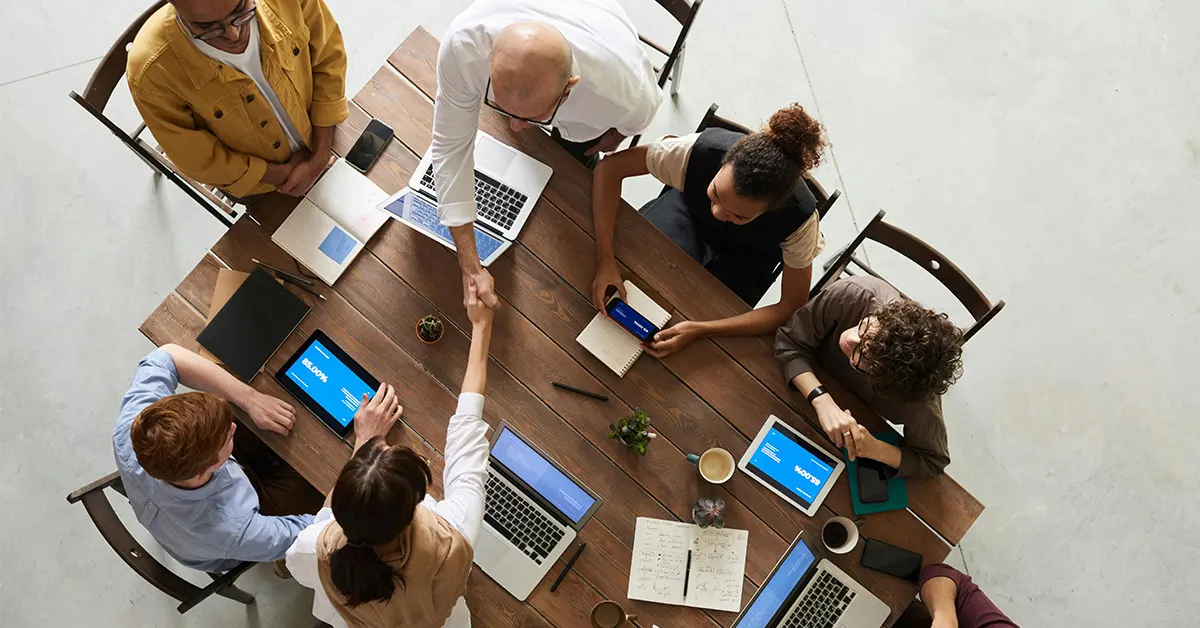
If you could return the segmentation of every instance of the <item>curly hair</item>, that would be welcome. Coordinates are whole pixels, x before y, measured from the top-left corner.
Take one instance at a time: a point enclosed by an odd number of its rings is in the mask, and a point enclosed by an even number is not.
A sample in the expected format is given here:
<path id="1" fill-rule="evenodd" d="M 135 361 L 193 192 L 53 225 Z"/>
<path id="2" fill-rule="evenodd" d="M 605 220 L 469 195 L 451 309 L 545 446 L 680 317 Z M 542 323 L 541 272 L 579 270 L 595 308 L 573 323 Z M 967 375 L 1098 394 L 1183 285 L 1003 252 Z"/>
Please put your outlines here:
<path id="1" fill-rule="evenodd" d="M 887 304 L 873 314 L 878 323 L 867 337 L 863 339 L 862 359 L 873 392 L 899 403 L 907 403 L 925 399 L 932 395 L 943 395 L 961 375 L 963 333 L 944 313 L 939 313 L 907 299 L 901 299 Z"/>
<path id="2" fill-rule="evenodd" d="M 774 113 L 764 130 L 745 136 L 727 151 L 722 163 L 733 165 L 734 190 L 739 196 L 766 200 L 773 208 L 792 191 L 802 174 L 815 168 L 821 161 L 826 142 L 821 125 L 807 114 L 799 104 L 793 104 Z"/>

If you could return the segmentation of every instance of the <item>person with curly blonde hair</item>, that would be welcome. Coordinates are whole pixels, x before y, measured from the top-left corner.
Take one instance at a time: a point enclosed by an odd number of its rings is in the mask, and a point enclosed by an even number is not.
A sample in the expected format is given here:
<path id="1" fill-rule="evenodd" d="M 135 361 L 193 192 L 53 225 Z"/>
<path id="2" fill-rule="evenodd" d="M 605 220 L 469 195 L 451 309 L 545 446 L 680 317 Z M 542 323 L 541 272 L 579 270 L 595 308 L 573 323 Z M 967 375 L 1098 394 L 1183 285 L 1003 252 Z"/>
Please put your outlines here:
<path id="1" fill-rule="evenodd" d="M 845 447 L 851 460 L 859 456 L 879 461 L 897 470 L 898 477 L 939 475 L 950 462 L 940 398 L 961 375 L 963 334 L 946 316 L 902 296 L 892 285 L 872 276 L 844 278 L 829 285 L 801 309 L 776 333 L 775 350 L 789 384 L 803 394 L 816 411 L 822 429 L 838 447 Z M 878 440 L 838 404 L 813 373 L 816 363 L 890 422 L 905 425 L 904 442 L 898 447 Z"/>
<path id="2" fill-rule="evenodd" d="M 683 321 L 656 334 L 647 347 L 650 354 L 663 358 L 701 337 L 769 334 L 808 300 L 813 260 L 822 248 L 816 200 L 802 176 L 820 163 L 826 142 L 821 125 L 796 103 L 774 113 L 762 130 L 747 134 L 716 127 L 681 137 L 667 136 L 649 144 L 621 151 L 603 159 L 593 173 L 593 203 L 597 267 L 592 288 L 593 304 L 602 311 L 611 292 L 626 296 L 614 249 L 616 219 L 622 183 L 625 178 L 650 174 L 667 186 L 662 193 L 639 211 L 660 230 L 753 308 L 774 281 L 776 268 L 783 267 L 780 302 L 724 319 L 707 321 Z"/>

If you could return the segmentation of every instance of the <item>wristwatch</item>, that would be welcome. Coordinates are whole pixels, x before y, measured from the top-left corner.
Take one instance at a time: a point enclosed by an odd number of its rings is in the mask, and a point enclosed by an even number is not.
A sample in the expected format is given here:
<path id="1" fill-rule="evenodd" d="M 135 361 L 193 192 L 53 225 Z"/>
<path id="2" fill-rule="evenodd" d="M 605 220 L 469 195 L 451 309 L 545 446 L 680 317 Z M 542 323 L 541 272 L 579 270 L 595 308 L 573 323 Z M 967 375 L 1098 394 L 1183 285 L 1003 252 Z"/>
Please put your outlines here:
<path id="1" fill-rule="evenodd" d="M 812 389 L 806 398 L 807 402 L 811 405 L 814 400 L 818 397 L 825 394 L 828 392 L 824 386 L 819 385 Z"/>

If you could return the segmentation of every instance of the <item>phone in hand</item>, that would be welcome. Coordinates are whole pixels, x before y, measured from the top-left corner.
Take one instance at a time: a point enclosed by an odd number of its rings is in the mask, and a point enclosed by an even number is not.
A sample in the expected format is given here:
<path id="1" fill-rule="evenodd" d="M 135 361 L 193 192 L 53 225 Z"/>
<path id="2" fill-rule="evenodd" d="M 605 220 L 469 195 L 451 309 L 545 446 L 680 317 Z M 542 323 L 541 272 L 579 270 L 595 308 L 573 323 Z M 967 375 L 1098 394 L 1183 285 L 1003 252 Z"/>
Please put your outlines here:
<path id="1" fill-rule="evenodd" d="M 605 310 L 609 317 L 635 336 L 642 342 L 649 342 L 660 329 L 622 300 L 618 295 L 614 294 L 605 302 Z"/>
<path id="2" fill-rule="evenodd" d="M 346 161 L 357 170 L 364 173 L 370 168 L 382 153 L 394 134 L 393 130 L 386 124 L 376 119 L 372 119 L 345 157 Z"/>
<path id="3" fill-rule="evenodd" d="M 867 538 L 865 544 L 860 563 L 864 566 L 917 584 L 922 564 L 922 555 L 881 541 Z"/>
<path id="4" fill-rule="evenodd" d="M 860 501 L 865 504 L 887 502 L 889 491 L 886 465 L 875 460 L 859 457 L 856 459 L 857 469 L 857 483 Z"/>

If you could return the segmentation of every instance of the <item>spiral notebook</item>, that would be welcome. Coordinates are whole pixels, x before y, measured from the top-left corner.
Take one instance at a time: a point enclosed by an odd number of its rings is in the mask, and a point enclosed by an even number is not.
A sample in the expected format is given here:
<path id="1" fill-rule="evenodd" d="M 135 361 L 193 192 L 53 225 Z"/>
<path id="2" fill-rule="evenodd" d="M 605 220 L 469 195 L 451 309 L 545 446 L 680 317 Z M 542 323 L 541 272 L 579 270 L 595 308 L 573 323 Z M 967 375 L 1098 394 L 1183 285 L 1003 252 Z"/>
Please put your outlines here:
<path id="1" fill-rule="evenodd" d="M 642 344 L 636 337 L 611 319 L 605 313 L 599 312 L 577 338 L 578 342 L 587 349 L 618 375 L 623 377 L 644 351 Z M 660 328 L 670 319 L 670 313 L 660 306 L 627 279 L 624 283 L 627 304 Z"/>

